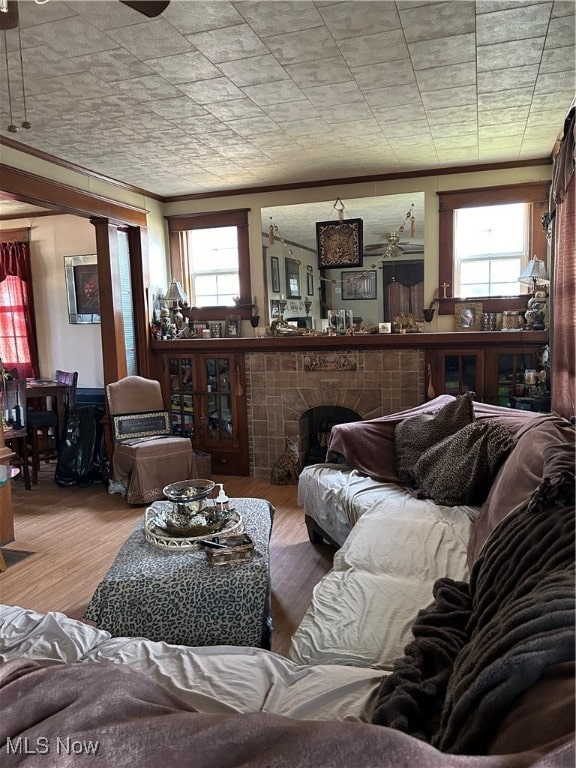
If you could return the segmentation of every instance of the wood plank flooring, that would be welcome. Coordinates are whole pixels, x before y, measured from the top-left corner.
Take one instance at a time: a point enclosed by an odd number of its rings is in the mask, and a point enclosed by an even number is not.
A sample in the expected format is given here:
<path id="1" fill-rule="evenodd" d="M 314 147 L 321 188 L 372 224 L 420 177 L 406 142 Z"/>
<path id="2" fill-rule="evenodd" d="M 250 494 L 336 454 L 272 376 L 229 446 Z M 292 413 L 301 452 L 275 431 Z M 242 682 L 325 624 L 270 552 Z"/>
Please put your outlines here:
<path id="1" fill-rule="evenodd" d="M 3 549 L 9 558 L 10 549 L 35 553 L 10 565 L 0 576 L 0 600 L 4 603 L 42 611 L 60 611 L 75 619 L 81 619 L 92 594 L 112 563 L 119 549 L 144 511 L 144 507 L 130 507 L 121 496 L 109 494 L 104 486 L 59 488 L 53 480 L 55 464 L 42 465 L 38 484 L 27 492 L 21 479 L 13 481 L 13 501 L 15 517 L 15 541 Z M 218 476 L 213 478 L 216 482 L 223 482 L 229 498 L 252 497 L 268 499 L 276 509 L 270 549 L 273 623 L 272 650 L 286 656 L 291 637 L 305 612 L 314 586 L 331 567 L 334 550 L 326 545 L 312 545 L 308 540 L 302 509 L 297 507 L 297 486 L 275 486 L 265 480 L 245 477 Z"/>

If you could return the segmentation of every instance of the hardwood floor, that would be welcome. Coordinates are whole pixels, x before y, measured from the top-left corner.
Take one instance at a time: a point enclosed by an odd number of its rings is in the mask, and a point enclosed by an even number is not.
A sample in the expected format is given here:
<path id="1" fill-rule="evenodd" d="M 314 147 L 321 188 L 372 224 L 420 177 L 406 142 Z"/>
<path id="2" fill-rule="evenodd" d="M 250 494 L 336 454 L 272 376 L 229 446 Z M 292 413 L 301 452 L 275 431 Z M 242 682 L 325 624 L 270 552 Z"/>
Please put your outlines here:
<path id="1" fill-rule="evenodd" d="M 104 486 L 59 488 L 53 480 L 55 464 L 41 467 L 38 484 L 28 492 L 20 479 L 13 481 L 13 502 L 15 518 L 15 542 L 3 548 L 9 568 L 0 575 L 0 599 L 3 603 L 21 606 L 42 612 L 59 611 L 73 618 L 81 619 L 92 594 L 112 563 L 116 554 L 144 511 L 144 507 L 130 507 L 119 494 L 110 495 Z M 283 655 L 287 654 L 291 636 L 305 612 L 314 586 L 331 567 L 334 550 L 326 545 L 312 545 L 308 539 L 302 511 L 296 504 L 296 485 L 276 486 L 265 480 L 245 477 L 214 476 L 215 482 L 223 482 L 229 498 L 254 497 L 268 499 L 276 509 L 270 549 L 273 623 L 272 650 Z M 16 562 L 10 552 L 15 550 L 34 553 Z"/>

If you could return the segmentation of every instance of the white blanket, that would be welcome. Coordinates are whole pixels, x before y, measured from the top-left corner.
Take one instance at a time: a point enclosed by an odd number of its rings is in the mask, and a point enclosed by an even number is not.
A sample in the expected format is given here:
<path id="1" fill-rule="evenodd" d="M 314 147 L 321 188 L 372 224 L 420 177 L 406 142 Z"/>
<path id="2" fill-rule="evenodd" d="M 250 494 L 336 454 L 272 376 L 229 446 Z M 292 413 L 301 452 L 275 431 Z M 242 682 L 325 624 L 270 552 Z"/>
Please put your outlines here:
<path id="1" fill-rule="evenodd" d="M 263 712 L 279 714 L 298 719 L 369 721 L 373 702 L 382 674 L 373 670 L 333 666 L 300 666 L 276 654 L 260 649 L 229 646 L 219 646 L 195 648 L 132 638 L 114 638 L 108 633 L 67 617 L 61 613 L 42 614 L 18 607 L 2 605 L 0 609 L 0 661 L 22 657 L 70 662 L 109 661 L 127 665 L 144 673 L 201 713 L 236 713 Z"/>
<path id="2" fill-rule="evenodd" d="M 436 579 L 445 576 L 460 580 L 468 579 L 467 546 L 471 524 L 477 513 L 477 508 L 465 506 L 447 507 L 437 505 L 429 499 L 418 499 L 396 484 L 379 483 L 352 470 L 331 465 L 315 465 L 304 469 L 299 481 L 299 500 L 307 514 L 314 518 L 324 530 L 343 545 L 335 555 L 333 569 L 315 588 L 310 606 L 292 639 L 290 657 L 299 664 L 338 664 L 366 666 L 390 670 L 394 661 L 411 639 L 411 626 L 419 610 L 433 601 L 432 588 Z"/>

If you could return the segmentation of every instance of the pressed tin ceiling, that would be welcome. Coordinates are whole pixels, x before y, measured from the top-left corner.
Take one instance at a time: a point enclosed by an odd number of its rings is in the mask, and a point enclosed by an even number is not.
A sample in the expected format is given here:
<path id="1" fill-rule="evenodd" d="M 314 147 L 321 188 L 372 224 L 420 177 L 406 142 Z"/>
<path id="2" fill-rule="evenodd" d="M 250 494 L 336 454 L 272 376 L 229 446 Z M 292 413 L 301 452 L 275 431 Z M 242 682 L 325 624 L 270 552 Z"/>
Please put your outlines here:
<path id="1" fill-rule="evenodd" d="M 451 2 L 398 1 L 290 2 L 244 2 L 173 0 L 161 16 L 150 20 L 116 0 L 71 2 L 19 0 L 19 14 L 27 116 L 33 127 L 9 134 L 10 117 L 3 32 L 0 36 L 2 51 L 0 136 L 163 197 L 387 174 L 433 170 L 437 168 L 549 158 L 574 96 L 574 1 L 458 0 Z M 18 127 L 24 119 L 17 29 L 6 32 L 13 120 Z"/>

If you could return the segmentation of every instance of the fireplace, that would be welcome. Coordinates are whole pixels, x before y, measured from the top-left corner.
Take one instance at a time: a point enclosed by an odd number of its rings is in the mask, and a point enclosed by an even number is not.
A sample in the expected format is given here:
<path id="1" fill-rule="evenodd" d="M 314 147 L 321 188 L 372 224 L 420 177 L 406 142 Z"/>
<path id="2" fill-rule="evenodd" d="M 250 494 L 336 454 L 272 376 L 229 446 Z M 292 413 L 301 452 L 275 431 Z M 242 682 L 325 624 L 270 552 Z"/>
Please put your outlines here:
<path id="1" fill-rule="evenodd" d="M 322 405 L 310 409 L 304 412 L 299 418 L 300 430 L 300 438 L 302 447 L 301 458 L 302 466 L 324 462 L 331 428 L 338 424 L 362 420 L 361 416 L 353 410 L 345 407 Z"/>
<path id="2" fill-rule="evenodd" d="M 246 392 L 251 476 L 269 478 L 273 464 L 284 451 L 287 437 L 300 436 L 301 467 L 308 452 L 307 442 L 302 437 L 301 417 L 313 409 L 324 406 L 339 407 L 355 415 L 355 419 L 371 419 L 415 406 L 422 402 L 424 389 L 424 349 L 355 349 L 351 348 L 334 353 L 330 351 L 250 351 L 246 356 Z M 306 435 L 311 430 L 306 426 Z M 325 451 L 319 461 L 324 460 Z M 323 431 L 314 427 L 315 432 Z"/>

